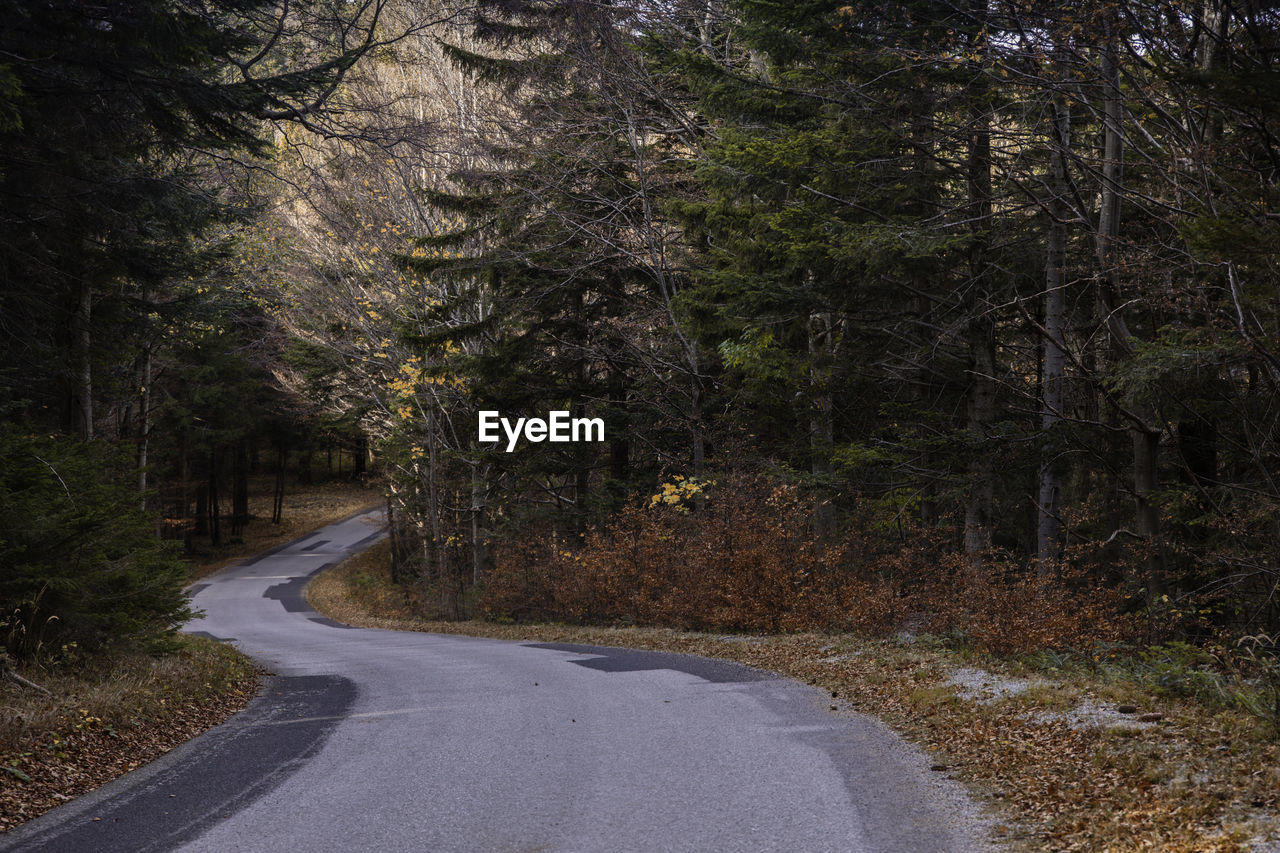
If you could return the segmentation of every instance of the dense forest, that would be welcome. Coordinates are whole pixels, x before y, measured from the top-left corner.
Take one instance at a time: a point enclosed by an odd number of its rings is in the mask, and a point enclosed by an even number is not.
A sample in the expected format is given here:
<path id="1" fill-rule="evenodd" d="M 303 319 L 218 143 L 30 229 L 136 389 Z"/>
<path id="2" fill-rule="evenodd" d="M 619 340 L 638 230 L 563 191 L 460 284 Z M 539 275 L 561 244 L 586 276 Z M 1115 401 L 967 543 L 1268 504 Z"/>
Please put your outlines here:
<path id="1" fill-rule="evenodd" d="M 1233 638 L 1280 629 L 1280 240 L 1280 11 L 1236 0 L 856 2 L 489 0 L 466 6 L 391 1 L 149 0 L 44 4 L 4 0 L 0 85 L 0 623 L 9 652 L 27 656 L 58 636 L 99 644 L 161 635 L 186 617 L 177 553 L 163 541 L 188 529 L 270 523 L 247 517 L 248 474 L 269 470 L 282 490 L 334 447 L 386 492 L 395 576 L 420 608 L 441 616 L 665 624 L 722 630 L 931 630 L 1002 650 L 1091 641 Z M 603 442 L 481 442 L 479 411 L 537 418 L 555 410 L 604 421 Z"/>

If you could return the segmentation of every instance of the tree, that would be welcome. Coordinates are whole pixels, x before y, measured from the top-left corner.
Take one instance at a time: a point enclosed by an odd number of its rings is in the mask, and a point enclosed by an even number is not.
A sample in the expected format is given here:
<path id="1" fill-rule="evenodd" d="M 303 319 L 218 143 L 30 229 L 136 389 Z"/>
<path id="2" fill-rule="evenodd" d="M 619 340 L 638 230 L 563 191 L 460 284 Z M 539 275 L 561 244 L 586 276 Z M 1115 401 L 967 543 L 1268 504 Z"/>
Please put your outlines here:
<path id="1" fill-rule="evenodd" d="M 185 573 L 179 557 L 156 540 L 153 520 L 136 502 L 130 460 L 105 443 L 83 443 L 54 438 L 34 438 L 7 424 L 0 428 L 0 454 L 6 461 L 0 472 L 0 566 L 0 611 L 6 615 L 0 623 L 5 649 L 22 659 L 58 653 L 65 644 L 75 644 L 84 652 L 162 642 L 192 616 L 184 593 Z"/>

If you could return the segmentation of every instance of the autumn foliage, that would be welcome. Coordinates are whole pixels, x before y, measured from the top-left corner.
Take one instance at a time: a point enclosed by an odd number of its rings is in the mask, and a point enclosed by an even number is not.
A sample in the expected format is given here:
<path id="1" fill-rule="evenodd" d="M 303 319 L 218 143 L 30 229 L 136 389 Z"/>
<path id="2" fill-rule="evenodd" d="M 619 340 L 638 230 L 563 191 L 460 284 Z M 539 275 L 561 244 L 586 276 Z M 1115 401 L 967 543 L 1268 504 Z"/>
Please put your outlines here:
<path id="1" fill-rule="evenodd" d="M 1119 636 L 1116 592 L 1089 584 L 1042 577 L 999 553 L 981 560 L 948 552 L 943 542 L 915 536 L 909 546 L 891 545 L 864 520 L 840 541 L 821 543 L 813 535 L 812 506 L 795 486 L 772 484 L 758 477 L 734 475 L 712 485 L 678 478 L 626 508 L 606 524 L 574 539 L 558 534 L 531 535 L 506 545 L 498 554 L 480 603 L 483 613 L 494 619 L 657 625 L 693 630 L 758 632 L 849 631 L 873 637 L 905 630 L 952 635 L 993 651 L 1008 652 L 1057 647 Z"/>

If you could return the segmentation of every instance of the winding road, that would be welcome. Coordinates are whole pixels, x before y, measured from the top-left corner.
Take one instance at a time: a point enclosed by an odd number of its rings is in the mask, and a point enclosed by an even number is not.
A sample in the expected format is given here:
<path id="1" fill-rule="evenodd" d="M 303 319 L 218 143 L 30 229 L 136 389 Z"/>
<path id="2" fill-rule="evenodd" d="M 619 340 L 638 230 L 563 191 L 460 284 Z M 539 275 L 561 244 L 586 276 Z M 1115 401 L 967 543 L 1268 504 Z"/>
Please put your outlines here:
<path id="1" fill-rule="evenodd" d="M 161 759 L 0 837 L 0 850 L 84 853 L 171 851 L 794 851 L 966 853 L 985 849 L 975 807 L 948 781 L 928 772 L 928 761 L 871 718 L 832 714 L 818 690 L 740 665 L 683 655 L 351 628 L 317 616 L 301 597 L 308 578 L 380 537 L 380 515 L 367 512 L 220 573 L 194 588 L 194 602 L 206 615 L 187 629 L 230 641 L 275 673 L 247 710 Z"/>

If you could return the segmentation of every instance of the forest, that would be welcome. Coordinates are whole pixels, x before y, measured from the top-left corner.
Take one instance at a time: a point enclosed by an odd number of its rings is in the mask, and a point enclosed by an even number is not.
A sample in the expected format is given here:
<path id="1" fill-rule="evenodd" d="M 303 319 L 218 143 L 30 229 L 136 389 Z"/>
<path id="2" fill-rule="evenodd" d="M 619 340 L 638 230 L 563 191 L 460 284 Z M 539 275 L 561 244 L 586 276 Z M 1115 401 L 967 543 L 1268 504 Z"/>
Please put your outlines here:
<path id="1" fill-rule="evenodd" d="M 386 496 L 393 576 L 419 610 L 436 617 L 658 625 L 726 631 L 925 631 L 1000 652 L 1112 643 L 1256 641 L 1268 649 L 1280 623 L 1280 10 L 1254 0 L 900 0 L 621 0 L 440 0 L 134 0 L 129 3 L 0 1 L 0 588 L 0 638 L 19 659 L 72 640 L 86 648 L 161 641 L 187 617 L 180 543 L 190 531 L 233 536 L 247 525 L 250 475 L 268 475 L 280 494 L 332 454 Z M 603 442 L 482 442 L 480 413 L 601 420 Z"/>

